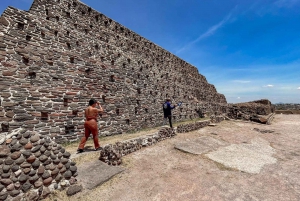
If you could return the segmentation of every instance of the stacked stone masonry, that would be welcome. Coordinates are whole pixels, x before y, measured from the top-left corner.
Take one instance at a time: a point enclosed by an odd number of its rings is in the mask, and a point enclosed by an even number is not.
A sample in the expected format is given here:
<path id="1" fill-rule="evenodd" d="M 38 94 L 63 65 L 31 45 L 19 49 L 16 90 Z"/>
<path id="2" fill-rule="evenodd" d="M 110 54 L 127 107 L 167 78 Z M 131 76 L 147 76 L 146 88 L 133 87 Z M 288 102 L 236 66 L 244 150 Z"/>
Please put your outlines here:
<path id="1" fill-rule="evenodd" d="M 270 101 L 266 99 L 261 99 L 263 100 L 259 100 L 250 102 L 234 104 L 228 104 L 228 108 L 227 115 L 230 119 L 237 119 L 249 121 L 255 121 L 261 123 L 266 123 L 267 119 L 261 116 L 266 116 L 271 114 L 275 112 L 275 108 L 271 103 Z"/>
<path id="2" fill-rule="evenodd" d="M 41 135 L 33 131 L 29 131 L 24 129 L 19 129 L 14 135 L 4 141 L 0 146 L 0 201 L 5 200 L 22 200 L 31 201 L 43 199 L 49 195 L 52 191 L 64 189 L 71 185 L 76 183 L 77 168 L 74 162 L 70 161 L 70 153 L 66 152 L 63 147 L 50 139 L 50 137 Z"/>
<path id="3" fill-rule="evenodd" d="M 176 135 L 173 129 L 172 129 L 168 127 L 162 127 L 157 133 L 151 134 L 137 138 L 136 138 L 121 142 L 116 142 L 113 146 L 112 144 L 106 145 L 104 146 L 100 152 L 99 160 L 103 161 L 109 165 L 115 165 L 113 166 L 120 165 L 122 162 L 122 156 L 124 156 L 141 149 L 143 147 L 147 147 L 153 145 L 154 145 L 158 142 L 175 136 Z"/>
<path id="4" fill-rule="evenodd" d="M 89 99 L 93 97 L 100 101 L 105 110 L 99 122 L 102 136 L 119 134 L 150 127 L 161 125 L 162 121 L 162 102 L 167 98 L 171 98 L 174 102 L 182 101 L 183 105 L 174 111 L 173 121 L 180 121 L 197 118 L 204 113 L 223 113 L 226 109 L 226 100 L 224 95 L 217 93 L 215 87 L 207 82 L 206 78 L 198 72 L 197 68 L 191 65 L 146 39 L 77 0 L 34 0 L 29 11 L 23 11 L 9 6 L 0 17 L 0 124 L 2 133 L 21 127 L 47 135 L 58 142 L 75 141 L 83 134 L 83 111 Z"/>

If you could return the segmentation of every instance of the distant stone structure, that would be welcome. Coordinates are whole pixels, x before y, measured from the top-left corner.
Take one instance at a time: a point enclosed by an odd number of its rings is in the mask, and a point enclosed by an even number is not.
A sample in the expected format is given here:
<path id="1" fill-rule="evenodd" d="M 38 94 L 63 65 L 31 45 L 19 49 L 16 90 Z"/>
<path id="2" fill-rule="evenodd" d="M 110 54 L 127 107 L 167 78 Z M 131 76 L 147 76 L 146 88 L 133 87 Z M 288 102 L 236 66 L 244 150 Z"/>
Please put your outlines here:
<path id="1" fill-rule="evenodd" d="M 288 103 L 287 104 L 281 103 L 277 103 L 279 104 L 274 104 L 275 108 L 275 113 L 278 114 L 300 114 L 300 104 L 296 104 Z"/>
<path id="2" fill-rule="evenodd" d="M 83 132 L 83 110 L 87 105 L 88 100 L 92 97 L 100 101 L 106 112 L 99 121 L 102 136 L 119 134 L 155 126 L 162 125 L 162 102 L 166 98 L 170 98 L 174 101 L 182 101 L 183 105 L 174 111 L 174 121 L 179 121 L 196 118 L 205 113 L 219 114 L 226 112 L 227 104 L 224 95 L 218 93 L 213 85 L 208 83 L 205 77 L 198 72 L 197 68 L 188 63 L 95 10 L 77 0 L 34 0 L 29 11 L 19 10 L 9 6 L 0 17 L 0 131 L 5 133 L 21 127 L 49 136 L 58 143 L 77 140 Z"/>
<path id="3" fill-rule="evenodd" d="M 266 99 L 261 99 L 263 100 L 259 100 L 250 102 L 234 104 L 228 104 L 228 108 L 227 117 L 231 118 L 232 119 L 237 119 L 249 121 L 252 121 L 260 123 L 267 123 L 268 119 L 265 117 L 275 112 L 275 108 L 271 103 L 270 101 Z"/>

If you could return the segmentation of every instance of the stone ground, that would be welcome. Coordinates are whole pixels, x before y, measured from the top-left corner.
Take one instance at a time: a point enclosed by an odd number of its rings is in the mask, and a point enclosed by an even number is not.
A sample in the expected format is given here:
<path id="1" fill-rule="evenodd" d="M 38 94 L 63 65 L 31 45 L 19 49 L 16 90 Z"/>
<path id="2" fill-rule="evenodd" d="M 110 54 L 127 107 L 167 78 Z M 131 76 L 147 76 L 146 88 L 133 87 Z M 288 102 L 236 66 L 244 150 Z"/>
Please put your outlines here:
<path id="1" fill-rule="evenodd" d="M 300 115 L 276 115 L 271 125 L 265 125 L 233 121 L 224 121 L 214 127 L 206 127 L 194 132 L 179 134 L 174 138 L 160 142 L 154 146 L 148 147 L 123 157 L 124 162 L 122 166 L 125 170 L 103 184 L 91 190 L 86 189 L 82 192 L 72 197 L 67 197 L 64 192 L 58 193 L 47 200 L 90 200 L 113 201 L 144 201 L 211 200 L 215 201 L 220 200 L 262 200 L 279 201 L 300 200 Z M 78 169 L 89 160 L 96 160 L 98 156 L 96 152 L 91 152 L 88 159 L 77 159 Z M 183 149 L 190 147 L 183 151 L 179 150 L 179 144 Z M 73 147 L 73 154 L 76 149 Z"/>

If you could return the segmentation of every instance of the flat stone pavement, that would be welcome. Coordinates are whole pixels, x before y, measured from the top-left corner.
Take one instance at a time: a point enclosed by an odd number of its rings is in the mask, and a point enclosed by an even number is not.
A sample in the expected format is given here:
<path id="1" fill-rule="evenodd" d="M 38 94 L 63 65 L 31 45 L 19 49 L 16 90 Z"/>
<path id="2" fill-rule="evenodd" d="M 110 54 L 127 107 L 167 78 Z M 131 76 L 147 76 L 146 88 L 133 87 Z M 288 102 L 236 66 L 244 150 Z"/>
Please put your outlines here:
<path id="1" fill-rule="evenodd" d="M 86 189 L 82 192 L 71 197 L 70 200 L 133 201 L 169 201 L 186 200 L 190 201 L 209 200 L 214 201 L 223 200 L 250 201 L 255 200 L 300 201 L 300 115 L 276 115 L 271 125 L 262 125 L 242 122 L 224 121 L 214 127 L 206 127 L 194 132 L 179 134 L 173 138 L 160 142 L 153 146 L 145 148 L 123 157 L 125 170 L 103 184 L 91 190 Z M 189 150 L 182 151 L 174 146 L 192 143 Z M 195 149 L 197 153 L 186 153 Z M 100 176 L 101 172 L 90 175 Z"/>
<path id="2" fill-rule="evenodd" d="M 114 176 L 124 171 L 124 168 L 115 166 L 110 166 L 103 162 L 99 160 L 94 161 L 81 164 L 78 168 L 78 173 L 77 180 L 82 184 L 83 188 L 85 188 L 91 190 L 107 181 L 113 177 Z"/>

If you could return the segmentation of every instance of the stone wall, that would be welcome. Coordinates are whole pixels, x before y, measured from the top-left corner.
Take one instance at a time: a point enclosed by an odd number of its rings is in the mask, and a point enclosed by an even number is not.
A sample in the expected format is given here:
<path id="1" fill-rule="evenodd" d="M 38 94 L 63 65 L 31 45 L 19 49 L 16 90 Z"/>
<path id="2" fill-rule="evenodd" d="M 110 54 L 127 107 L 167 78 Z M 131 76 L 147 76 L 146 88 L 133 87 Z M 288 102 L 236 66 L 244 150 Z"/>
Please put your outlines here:
<path id="1" fill-rule="evenodd" d="M 213 85 L 208 83 L 205 77 L 198 72 L 197 68 L 191 65 L 155 44 L 91 8 L 77 0 L 35 0 L 28 12 L 9 7 L 5 10 L 0 19 L 0 132 L 6 132 L 21 127 L 49 136 L 57 142 L 76 141 L 83 133 L 83 111 L 89 99 L 93 97 L 100 101 L 105 110 L 99 122 L 100 134 L 104 136 L 124 133 L 149 127 L 157 126 L 162 124 L 162 103 L 165 98 L 171 98 L 173 102 L 182 101 L 183 105 L 175 110 L 173 119 L 175 122 L 199 117 L 202 112 L 219 113 L 224 111 L 226 100 L 224 95 L 218 93 Z"/>
<path id="2" fill-rule="evenodd" d="M 238 119 L 245 120 L 249 121 L 249 120 L 258 122 L 262 123 L 266 123 L 267 122 L 267 118 L 261 116 L 265 116 L 275 112 L 275 108 L 274 107 L 269 100 L 263 99 L 259 100 L 250 102 L 234 104 L 228 104 L 228 109 L 227 116 L 231 119 Z"/>
<path id="3" fill-rule="evenodd" d="M 177 127 L 177 132 L 180 133 L 184 133 L 200 129 L 201 128 L 208 126 L 210 124 L 210 120 L 205 120 L 207 121 L 199 121 L 187 124 L 182 124 Z"/>
<path id="4" fill-rule="evenodd" d="M 70 161 L 70 153 L 66 152 L 64 148 L 50 139 L 50 137 L 41 135 L 37 133 L 23 129 L 20 129 L 4 141 L 0 146 L 0 200 L 38 200 L 46 197 L 53 191 L 57 189 L 64 189 L 71 185 L 76 183 L 77 168 L 74 162 Z"/>
<path id="5" fill-rule="evenodd" d="M 113 145 L 112 144 L 106 145 L 104 146 L 100 152 L 99 160 L 100 160 L 110 165 L 115 165 L 113 166 L 120 165 L 122 162 L 122 156 L 124 156 L 140 149 L 143 147 L 147 147 L 155 144 L 160 141 L 173 137 L 176 135 L 173 129 L 172 129 L 168 127 L 162 127 L 157 133 L 151 134 L 137 138 L 132 139 L 121 142 L 118 142 Z"/>

